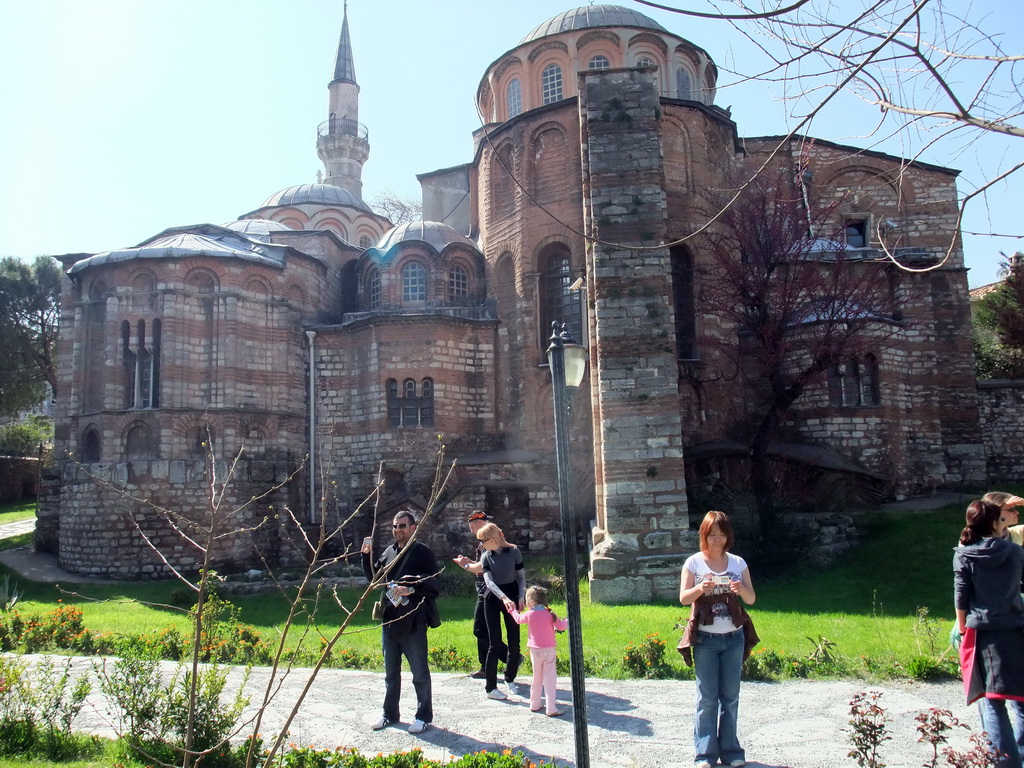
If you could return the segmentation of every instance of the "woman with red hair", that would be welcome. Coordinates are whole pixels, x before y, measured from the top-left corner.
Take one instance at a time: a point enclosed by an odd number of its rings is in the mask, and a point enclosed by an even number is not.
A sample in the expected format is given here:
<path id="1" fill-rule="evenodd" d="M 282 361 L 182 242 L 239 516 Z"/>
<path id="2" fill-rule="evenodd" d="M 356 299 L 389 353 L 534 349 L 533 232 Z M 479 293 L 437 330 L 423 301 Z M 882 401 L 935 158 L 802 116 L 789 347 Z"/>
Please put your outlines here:
<path id="1" fill-rule="evenodd" d="M 700 553 L 690 556 L 684 564 L 681 577 L 680 601 L 683 606 L 692 605 L 691 614 L 680 648 L 685 660 L 691 652 L 695 672 L 698 698 L 694 722 L 695 768 L 710 768 L 720 761 L 725 765 L 736 767 L 745 765 L 745 753 L 738 740 L 737 729 L 738 705 L 742 662 L 757 639 L 749 618 L 739 601 L 752 605 L 756 597 L 747 565 L 743 558 L 729 552 L 734 539 L 732 526 L 726 514 L 719 511 L 708 511 L 700 527 Z"/>

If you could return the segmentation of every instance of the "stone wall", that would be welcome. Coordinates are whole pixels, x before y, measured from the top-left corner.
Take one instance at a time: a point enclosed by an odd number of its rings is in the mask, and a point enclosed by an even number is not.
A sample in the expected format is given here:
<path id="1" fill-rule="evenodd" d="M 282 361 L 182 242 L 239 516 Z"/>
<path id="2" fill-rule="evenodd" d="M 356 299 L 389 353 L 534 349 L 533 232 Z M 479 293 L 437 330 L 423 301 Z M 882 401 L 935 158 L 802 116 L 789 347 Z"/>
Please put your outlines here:
<path id="1" fill-rule="evenodd" d="M 1015 380 L 978 381 L 978 399 L 981 422 L 981 431 L 984 438 L 987 458 L 988 485 L 992 486 L 1007 482 L 1020 483 L 1024 475 L 1024 381 Z"/>
<path id="2" fill-rule="evenodd" d="M 74 465 L 64 464 L 59 501 L 59 560 L 61 567 L 73 573 L 119 579 L 168 579 L 172 567 L 194 574 L 203 564 L 203 553 L 182 534 L 203 542 L 205 529 L 213 520 L 220 532 L 229 534 L 216 542 L 211 568 L 231 573 L 266 564 L 275 568 L 302 563 L 303 553 L 297 534 L 283 510 L 291 504 L 295 485 L 287 485 L 257 501 L 252 500 L 286 479 L 293 467 L 271 462 L 242 462 L 214 512 L 207 496 L 206 462 L 200 461 L 154 461 L 111 464 Z M 227 477 L 227 463 L 218 462 L 215 471 L 219 478 Z"/>

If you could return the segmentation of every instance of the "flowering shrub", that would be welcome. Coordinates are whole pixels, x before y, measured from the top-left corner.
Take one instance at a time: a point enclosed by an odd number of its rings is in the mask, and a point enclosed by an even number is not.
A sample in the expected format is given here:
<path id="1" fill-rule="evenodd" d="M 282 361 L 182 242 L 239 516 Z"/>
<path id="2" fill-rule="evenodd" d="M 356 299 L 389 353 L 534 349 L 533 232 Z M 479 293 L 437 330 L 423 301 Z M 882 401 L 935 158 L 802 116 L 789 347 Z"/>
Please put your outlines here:
<path id="1" fill-rule="evenodd" d="M 429 664 L 430 668 L 440 671 L 450 671 L 454 672 L 472 670 L 472 660 L 467 656 L 461 654 L 452 646 L 447 647 L 440 647 L 430 648 L 428 654 Z"/>
<path id="2" fill-rule="evenodd" d="M 664 657 L 665 651 L 665 644 L 656 633 L 652 633 L 637 643 L 627 643 L 624 652 L 622 665 L 626 672 L 634 677 L 647 678 L 663 678 L 669 676 L 670 669 Z"/>

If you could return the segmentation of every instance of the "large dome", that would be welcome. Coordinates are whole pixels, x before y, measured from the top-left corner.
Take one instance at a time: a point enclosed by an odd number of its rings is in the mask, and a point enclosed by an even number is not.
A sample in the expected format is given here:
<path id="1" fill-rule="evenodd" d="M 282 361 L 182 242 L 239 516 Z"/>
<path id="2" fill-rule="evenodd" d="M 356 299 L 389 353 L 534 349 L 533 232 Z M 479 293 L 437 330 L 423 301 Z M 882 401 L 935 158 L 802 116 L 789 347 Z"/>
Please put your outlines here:
<path id="1" fill-rule="evenodd" d="M 305 204 L 336 205 L 353 207 L 372 214 L 371 210 L 361 198 L 345 189 L 331 185 L 317 183 L 298 185 L 282 190 L 269 197 L 259 208 L 263 208 L 300 205 Z"/>
<path id="2" fill-rule="evenodd" d="M 275 221 L 264 219 L 241 219 L 222 225 L 226 228 L 246 235 L 250 237 L 268 237 L 272 232 L 289 231 L 293 231 L 291 227 Z"/>
<path id="3" fill-rule="evenodd" d="M 426 243 L 440 253 L 450 244 L 457 243 L 469 246 L 476 250 L 480 250 L 476 243 L 447 224 L 430 221 L 414 221 L 394 228 L 384 234 L 373 248 L 383 253 L 388 251 L 399 243 L 415 241 Z"/>
<path id="4" fill-rule="evenodd" d="M 662 25 L 645 15 L 634 10 L 615 5 L 592 5 L 572 9 L 559 14 L 539 25 L 523 38 L 520 45 L 551 35 L 574 30 L 602 27 L 628 27 L 657 30 L 663 32 L 668 32 Z"/>

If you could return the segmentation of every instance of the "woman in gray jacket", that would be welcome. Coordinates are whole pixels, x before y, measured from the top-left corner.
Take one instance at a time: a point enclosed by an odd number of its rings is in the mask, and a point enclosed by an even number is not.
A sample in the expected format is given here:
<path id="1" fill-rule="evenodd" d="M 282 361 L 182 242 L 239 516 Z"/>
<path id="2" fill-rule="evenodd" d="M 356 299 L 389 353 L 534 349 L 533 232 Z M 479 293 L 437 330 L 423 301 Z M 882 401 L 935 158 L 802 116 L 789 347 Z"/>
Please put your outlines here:
<path id="1" fill-rule="evenodd" d="M 966 524 L 953 557 L 955 609 L 958 627 L 963 637 L 960 648 L 960 661 L 968 704 L 978 701 L 983 726 L 993 747 L 1001 753 L 996 764 L 999 768 L 1022 768 L 1021 756 L 1006 707 L 1006 701 L 1024 701 L 1024 605 L 1020 593 L 1021 577 L 1024 570 L 1024 548 L 1000 537 L 1000 507 L 996 504 L 980 500 L 970 503 L 966 513 Z"/>
<path id="2" fill-rule="evenodd" d="M 485 662 L 485 690 L 488 698 L 502 700 L 507 698 L 506 694 L 497 688 L 497 666 L 500 659 L 505 661 L 504 677 L 508 691 L 514 694 L 519 693 L 515 679 L 521 659 L 519 626 L 504 608 L 504 601 L 508 599 L 523 611 L 525 592 L 525 575 L 521 551 L 506 540 L 500 528 L 491 522 L 479 528 L 476 535 L 484 550 L 481 558 L 482 572 L 486 588 L 483 611 L 488 634 L 488 650 Z M 501 640 L 501 627 L 504 621 L 507 640 L 507 652 Z"/>

